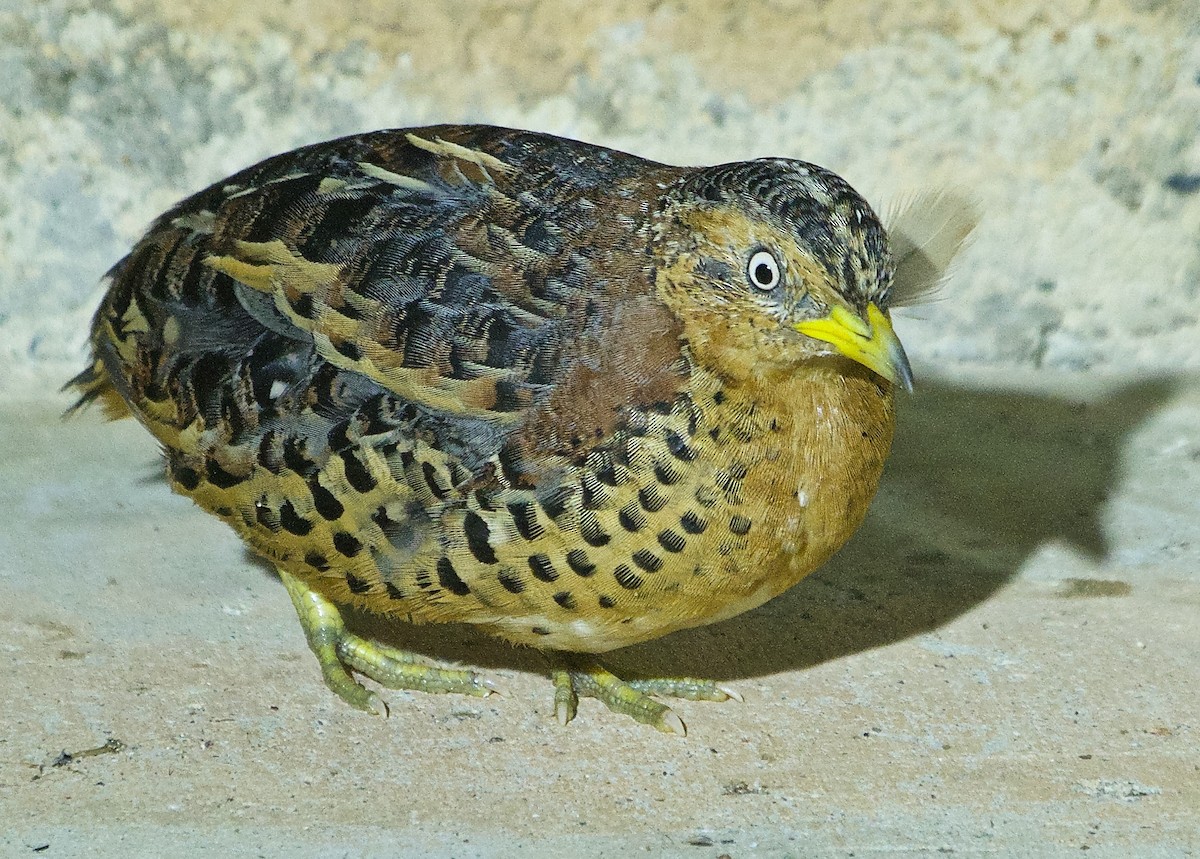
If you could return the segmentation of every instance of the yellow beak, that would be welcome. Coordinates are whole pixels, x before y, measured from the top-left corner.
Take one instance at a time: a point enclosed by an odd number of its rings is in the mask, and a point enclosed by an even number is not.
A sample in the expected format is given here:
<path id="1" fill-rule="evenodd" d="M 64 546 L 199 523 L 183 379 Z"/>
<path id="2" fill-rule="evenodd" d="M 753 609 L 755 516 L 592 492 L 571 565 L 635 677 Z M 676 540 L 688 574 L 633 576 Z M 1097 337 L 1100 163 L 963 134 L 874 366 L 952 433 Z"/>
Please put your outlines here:
<path id="1" fill-rule="evenodd" d="M 888 316 L 873 303 L 868 304 L 866 321 L 851 311 L 841 306 L 834 306 L 828 315 L 819 319 L 803 321 L 794 325 L 795 330 L 810 337 L 831 344 L 843 355 L 867 367 L 894 384 L 898 384 L 911 393 L 913 379 L 910 365 L 902 345 L 894 332 Z"/>

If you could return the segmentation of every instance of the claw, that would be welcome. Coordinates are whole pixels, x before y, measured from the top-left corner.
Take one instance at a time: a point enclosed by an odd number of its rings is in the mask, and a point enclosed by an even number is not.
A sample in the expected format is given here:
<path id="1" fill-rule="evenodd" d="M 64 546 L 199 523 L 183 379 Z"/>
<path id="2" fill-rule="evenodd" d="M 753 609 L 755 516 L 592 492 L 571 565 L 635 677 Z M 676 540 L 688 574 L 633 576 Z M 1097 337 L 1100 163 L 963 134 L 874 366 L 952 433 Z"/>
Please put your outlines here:
<path id="1" fill-rule="evenodd" d="M 655 726 L 659 730 L 665 733 L 672 734 L 682 737 L 686 736 L 687 732 L 686 725 L 678 715 L 668 708 L 660 720 Z"/>
<path id="2" fill-rule="evenodd" d="M 478 684 L 487 689 L 489 694 L 493 694 L 502 698 L 507 698 L 508 696 L 503 686 L 490 678 L 482 677 L 477 679 Z"/>
<path id="3" fill-rule="evenodd" d="M 714 689 L 715 689 L 724 694 L 729 699 L 731 699 L 739 703 L 744 703 L 744 698 L 740 693 L 733 688 L 724 684 L 719 684 L 713 683 Z"/>
<path id="4" fill-rule="evenodd" d="M 367 697 L 366 701 L 368 708 L 368 712 L 372 715 L 386 718 L 390 718 L 390 709 L 385 700 L 374 692 L 370 692 Z"/>

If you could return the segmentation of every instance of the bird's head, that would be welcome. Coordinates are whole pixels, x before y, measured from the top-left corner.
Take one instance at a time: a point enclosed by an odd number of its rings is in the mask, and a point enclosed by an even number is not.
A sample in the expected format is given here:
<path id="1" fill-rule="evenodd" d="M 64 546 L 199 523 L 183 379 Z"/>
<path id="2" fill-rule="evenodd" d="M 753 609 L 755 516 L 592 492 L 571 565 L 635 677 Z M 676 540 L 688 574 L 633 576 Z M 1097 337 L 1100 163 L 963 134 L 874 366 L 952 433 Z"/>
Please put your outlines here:
<path id="1" fill-rule="evenodd" d="M 912 375 L 907 358 L 887 316 L 894 270 L 885 229 L 866 201 L 837 175 L 811 164 L 786 159 L 763 159 L 708 168 L 689 173 L 669 188 L 655 229 L 659 292 L 683 320 L 693 354 L 734 377 L 794 372 L 804 363 L 839 354 L 867 367 L 889 381 L 911 390 Z"/>

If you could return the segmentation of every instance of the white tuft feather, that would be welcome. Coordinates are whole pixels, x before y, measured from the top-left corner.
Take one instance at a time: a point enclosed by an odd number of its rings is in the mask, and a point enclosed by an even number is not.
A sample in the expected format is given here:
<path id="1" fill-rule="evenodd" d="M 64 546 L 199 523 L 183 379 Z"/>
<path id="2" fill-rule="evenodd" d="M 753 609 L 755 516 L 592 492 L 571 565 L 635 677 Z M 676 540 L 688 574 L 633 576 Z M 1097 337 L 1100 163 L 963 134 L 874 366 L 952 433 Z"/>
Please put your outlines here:
<path id="1" fill-rule="evenodd" d="M 942 285 L 952 262 L 977 224 L 979 217 L 977 204 L 962 194 L 943 189 L 918 194 L 891 206 L 885 219 L 896 265 L 891 307 L 903 307 L 923 303 Z"/>

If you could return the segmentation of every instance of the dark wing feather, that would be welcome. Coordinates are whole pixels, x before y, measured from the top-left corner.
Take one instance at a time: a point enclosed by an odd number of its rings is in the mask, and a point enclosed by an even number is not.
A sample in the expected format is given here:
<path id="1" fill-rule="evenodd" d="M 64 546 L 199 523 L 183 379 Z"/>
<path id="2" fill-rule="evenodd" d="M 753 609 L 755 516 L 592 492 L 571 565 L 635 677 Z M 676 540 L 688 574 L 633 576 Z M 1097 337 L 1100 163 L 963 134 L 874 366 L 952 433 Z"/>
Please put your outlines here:
<path id="1" fill-rule="evenodd" d="M 181 448 L 180 434 L 221 430 L 222 468 L 238 469 L 235 451 L 258 445 L 276 428 L 307 440 L 308 455 L 340 424 L 410 404 L 421 416 L 419 427 L 479 479 L 506 442 L 525 471 L 541 456 L 578 455 L 616 429 L 623 409 L 673 399 L 684 375 L 676 321 L 654 296 L 648 230 L 653 183 L 676 174 L 640 159 L 569 141 L 487 127 L 438 127 L 355 136 L 309 147 L 262 162 L 184 201 L 157 221 L 146 237 L 110 274 L 114 284 L 94 323 L 97 364 L 170 449 Z"/>

